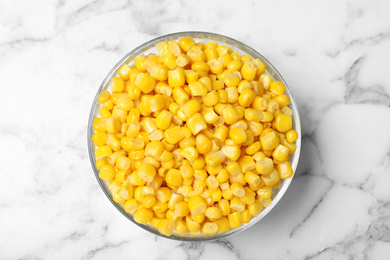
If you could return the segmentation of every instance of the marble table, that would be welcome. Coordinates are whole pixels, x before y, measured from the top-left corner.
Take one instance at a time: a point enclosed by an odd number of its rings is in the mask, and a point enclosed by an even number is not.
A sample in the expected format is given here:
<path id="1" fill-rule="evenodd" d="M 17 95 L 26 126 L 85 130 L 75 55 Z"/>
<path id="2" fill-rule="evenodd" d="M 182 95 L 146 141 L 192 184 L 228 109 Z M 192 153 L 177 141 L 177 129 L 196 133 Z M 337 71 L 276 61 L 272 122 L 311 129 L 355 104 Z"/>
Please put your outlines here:
<path id="1" fill-rule="evenodd" d="M 36 1 L 1 0 L 0 5 L 0 76 L 1 80 L 0 111 L 0 259 L 275 259 L 390 259 L 390 75 L 390 2 L 385 0 L 310 1 L 306 0 L 280 1 L 190 1 L 91 1 Z M 143 42 L 167 33 L 192 30 L 215 32 L 243 41 L 260 52 L 275 65 L 288 83 L 299 106 L 303 125 L 303 143 L 300 163 L 293 182 L 282 200 L 264 219 L 248 230 L 225 239 L 201 243 L 186 243 L 173 241 L 153 235 L 131 223 L 114 208 L 102 192 L 93 174 L 87 152 L 86 130 L 90 108 L 97 89 L 107 73 L 120 58 Z"/>

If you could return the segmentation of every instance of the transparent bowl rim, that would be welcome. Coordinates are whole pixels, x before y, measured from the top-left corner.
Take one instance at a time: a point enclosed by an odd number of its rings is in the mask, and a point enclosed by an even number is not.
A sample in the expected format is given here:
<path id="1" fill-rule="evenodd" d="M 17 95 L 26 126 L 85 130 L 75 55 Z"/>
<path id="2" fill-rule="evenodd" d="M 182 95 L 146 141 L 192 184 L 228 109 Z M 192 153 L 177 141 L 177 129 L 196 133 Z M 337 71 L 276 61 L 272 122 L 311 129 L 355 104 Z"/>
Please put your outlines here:
<path id="1" fill-rule="evenodd" d="M 90 162 L 96 178 L 99 185 L 111 203 L 128 219 L 140 227 L 158 236 L 174 240 L 185 241 L 208 241 L 222 238 L 236 234 L 249 228 L 258 222 L 268 214 L 273 209 L 283 196 L 291 183 L 297 168 L 299 160 L 301 148 L 301 123 L 298 108 L 287 84 L 281 75 L 277 70 L 265 57 L 249 46 L 237 40 L 220 34 L 198 31 L 184 31 L 163 35 L 148 41 L 137 47 L 124 56 L 111 70 L 107 75 L 100 86 L 94 98 L 89 116 L 87 132 L 87 139 Z M 114 201 L 108 188 L 104 182 L 99 177 L 99 172 L 96 166 L 96 161 L 94 155 L 94 146 L 92 140 L 92 136 L 94 132 L 93 126 L 93 122 L 98 104 L 97 99 L 98 94 L 109 84 L 110 78 L 116 74 L 120 66 L 131 60 L 136 56 L 155 46 L 156 43 L 163 41 L 177 40 L 179 38 L 189 36 L 198 39 L 211 40 L 226 44 L 236 48 L 241 51 L 248 53 L 251 57 L 259 58 L 266 64 L 267 70 L 272 76 L 285 84 L 286 88 L 286 94 L 291 98 L 291 104 L 289 105 L 293 112 L 293 125 L 298 134 L 298 138 L 296 142 L 296 150 L 291 159 L 291 163 L 294 173 L 292 177 L 284 180 L 280 189 L 270 205 L 262 211 L 248 223 L 244 224 L 238 228 L 214 235 L 206 236 L 197 236 L 173 234 L 170 237 L 163 235 L 153 228 L 147 225 L 143 225 L 136 222 L 131 215 L 126 212 L 122 206 Z"/>

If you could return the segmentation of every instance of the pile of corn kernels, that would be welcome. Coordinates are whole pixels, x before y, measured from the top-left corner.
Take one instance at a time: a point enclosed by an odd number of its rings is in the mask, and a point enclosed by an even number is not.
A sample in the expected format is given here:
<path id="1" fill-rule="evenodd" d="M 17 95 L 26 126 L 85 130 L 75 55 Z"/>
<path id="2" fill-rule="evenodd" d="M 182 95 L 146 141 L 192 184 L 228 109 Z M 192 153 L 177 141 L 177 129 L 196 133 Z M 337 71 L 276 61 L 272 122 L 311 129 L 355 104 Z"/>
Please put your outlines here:
<path id="1" fill-rule="evenodd" d="M 178 234 L 211 235 L 235 229 L 248 222 L 271 203 L 272 189 L 280 186 L 280 179 L 286 179 L 294 175 L 289 159 L 296 149 L 297 132 L 292 129 L 292 111 L 288 106 L 291 100 L 284 94 L 286 86 L 265 73 L 266 66 L 261 60 L 233 52 L 231 48 L 214 42 L 196 42 L 192 37 L 183 37 L 176 41 L 157 43 L 158 54 L 137 55 L 131 64 L 125 64 L 118 69 L 118 76 L 111 78 L 110 91 L 104 89 L 98 96 L 97 101 L 101 103 L 98 116 L 93 121 L 94 134 L 92 140 L 95 146 L 96 165 L 100 178 L 108 182 L 114 200 L 123 205 L 124 209 L 133 216 L 137 223 L 153 225 L 162 234 L 170 236 L 174 231 Z"/>

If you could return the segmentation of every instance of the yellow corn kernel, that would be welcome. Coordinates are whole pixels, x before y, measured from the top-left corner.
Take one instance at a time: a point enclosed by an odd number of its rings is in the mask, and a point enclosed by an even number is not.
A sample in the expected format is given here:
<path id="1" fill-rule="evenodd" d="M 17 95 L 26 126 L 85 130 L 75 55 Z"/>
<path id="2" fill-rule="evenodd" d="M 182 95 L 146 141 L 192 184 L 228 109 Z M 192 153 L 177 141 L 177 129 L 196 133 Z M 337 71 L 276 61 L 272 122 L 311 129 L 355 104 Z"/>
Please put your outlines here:
<path id="1" fill-rule="evenodd" d="M 293 175 L 293 171 L 291 165 L 289 161 L 281 163 L 276 166 L 281 179 L 285 179 L 289 178 Z"/>
<path id="2" fill-rule="evenodd" d="M 291 116 L 284 114 L 278 114 L 275 119 L 275 123 L 276 129 L 280 132 L 285 132 L 291 130 L 292 126 L 292 121 Z"/>
<path id="3" fill-rule="evenodd" d="M 188 201 L 188 205 L 192 215 L 196 215 L 203 214 L 206 212 L 206 204 L 203 199 L 199 196 L 191 196 Z"/>
<path id="4" fill-rule="evenodd" d="M 197 170 L 199 169 L 203 169 L 205 165 L 205 161 L 203 156 L 198 156 L 193 162 L 193 169 Z"/>
<path id="5" fill-rule="evenodd" d="M 262 133 L 264 128 L 262 124 L 257 122 L 251 121 L 249 121 L 248 124 L 248 129 L 252 132 L 254 136 L 258 136 Z"/>
<path id="6" fill-rule="evenodd" d="M 263 131 L 261 135 L 260 136 L 260 140 L 262 148 L 263 149 L 266 151 L 271 151 L 276 148 L 279 144 L 280 143 L 278 135 L 273 131 L 269 132 Z"/>
<path id="7" fill-rule="evenodd" d="M 170 236 L 172 234 L 175 227 L 175 222 L 171 220 L 167 219 L 161 219 L 158 224 L 158 226 L 157 228 L 160 233 L 166 236 Z"/>
<path id="8" fill-rule="evenodd" d="M 207 61 L 207 63 L 210 67 L 210 71 L 214 74 L 218 75 L 218 74 L 222 73 L 224 68 L 222 62 L 220 60 L 216 59 L 211 59 Z"/>
<path id="9" fill-rule="evenodd" d="M 218 233 L 218 225 L 216 223 L 212 222 L 206 222 L 205 224 L 204 222 L 202 229 L 202 233 L 206 235 L 213 235 Z"/>
<path id="10" fill-rule="evenodd" d="M 230 61 L 227 65 L 227 69 L 231 72 L 240 71 L 242 67 L 242 62 L 238 60 L 234 60 Z"/>
<path id="11" fill-rule="evenodd" d="M 146 156 L 150 156 L 154 158 L 160 158 L 164 151 L 164 147 L 162 142 L 157 140 L 154 140 L 146 144 L 145 150 L 145 154 Z"/>
<path id="12" fill-rule="evenodd" d="M 245 89 L 241 94 L 238 99 L 239 104 L 243 107 L 249 107 L 255 99 L 256 98 L 256 94 L 250 89 Z"/>
<path id="13" fill-rule="evenodd" d="M 202 71 L 209 72 L 210 68 L 210 66 L 205 62 L 195 62 L 191 65 L 191 69 L 194 71 Z"/>
<path id="14" fill-rule="evenodd" d="M 205 212 L 205 216 L 209 219 L 213 221 L 218 219 L 222 217 L 222 212 L 220 208 L 216 207 L 210 207 L 208 208 L 207 208 Z"/>
<path id="15" fill-rule="evenodd" d="M 130 126 L 131 122 L 135 121 L 139 122 L 140 118 L 140 113 L 138 109 L 136 108 L 134 108 L 130 110 L 127 118 L 127 122 Z"/>
<path id="16" fill-rule="evenodd" d="M 188 205 L 189 204 L 185 201 L 184 201 L 177 203 L 175 206 L 174 215 L 177 217 L 182 217 L 187 216 L 190 212 Z"/>
<path id="17" fill-rule="evenodd" d="M 227 107 L 223 109 L 222 114 L 223 117 L 226 123 L 231 125 L 237 122 L 240 118 L 239 114 L 236 109 L 236 108 L 231 105 L 228 105 Z"/>
<path id="18" fill-rule="evenodd" d="M 253 155 L 258 152 L 261 148 L 261 143 L 259 142 L 255 142 L 253 143 L 249 146 L 246 149 L 246 154 L 251 155 Z"/>
<path id="19" fill-rule="evenodd" d="M 185 52 L 187 52 L 192 46 L 196 44 L 195 40 L 191 37 L 187 36 L 188 37 L 183 37 L 179 38 L 179 45 L 181 49 Z"/>
<path id="20" fill-rule="evenodd" d="M 137 223 L 144 224 L 148 224 L 149 222 L 153 217 L 153 211 L 150 209 L 144 208 L 138 208 L 135 214 L 134 219 Z"/>
<path id="21" fill-rule="evenodd" d="M 285 86 L 282 82 L 278 81 L 273 81 L 270 86 L 270 91 L 278 95 L 280 95 L 284 94 L 285 90 Z"/>
<path id="22" fill-rule="evenodd" d="M 228 99 L 228 103 L 233 104 L 237 102 L 239 96 L 238 95 L 237 88 L 235 87 L 227 87 L 225 88 L 227 95 Z"/>
<path id="23" fill-rule="evenodd" d="M 173 70 L 177 67 L 176 62 L 176 57 L 172 52 L 168 52 L 167 54 L 161 57 L 161 61 L 164 62 L 162 63 L 168 67 L 168 69 Z"/>
<path id="24" fill-rule="evenodd" d="M 286 147 L 280 144 L 279 144 L 277 148 L 276 147 L 273 153 L 273 158 L 281 162 L 283 162 L 287 160 L 289 153 L 289 148 Z"/>
<path id="25" fill-rule="evenodd" d="M 127 156 L 124 156 L 123 155 L 119 156 L 116 160 L 116 166 L 117 166 L 119 170 L 126 170 L 130 168 L 131 161 L 130 160 Z"/>
<path id="26" fill-rule="evenodd" d="M 256 96 L 253 102 L 252 103 L 252 107 L 256 109 L 260 109 L 258 110 L 265 111 L 263 110 L 267 109 L 268 105 L 268 101 L 264 98 L 262 97 Z"/>
<path id="27" fill-rule="evenodd" d="M 100 132 L 105 132 L 107 130 L 107 126 L 106 121 L 108 119 L 99 118 L 95 118 L 93 122 L 93 127 L 95 131 Z"/>
<path id="28" fill-rule="evenodd" d="M 201 96 L 201 97 L 206 95 L 207 93 L 207 89 L 205 85 L 198 81 L 196 82 L 192 82 L 188 85 L 190 89 L 192 97 L 193 96 Z"/>
<path id="29" fill-rule="evenodd" d="M 102 159 L 96 160 L 96 167 L 98 170 L 102 169 L 100 168 L 106 164 L 106 161 L 103 157 Z"/>
<path id="30" fill-rule="evenodd" d="M 213 145 L 209 138 L 206 135 L 202 134 L 198 134 L 196 138 L 196 148 L 200 154 L 205 154 L 209 152 L 212 148 Z"/>
<path id="31" fill-rule="evenodd" d="M 225 141 L 226 138 L 229 132 L 228 128 L 226 126 L 222 125 L 218 127 L 214 134 L 214 138 L 222 142 Z"/>
<path id="32" fill-rule="evenodd" d="M 258 160 L 256 163 L 256 171 L 263 175 L 267 175 L 272 173 L 274 165 L 272 159 L 266 157 L 266 158 Z"/>
<path id="33" fill-rule="evenodd" d="M 263 206 L 260 200 L 256 199 L 254 203 L 250 205 L 249 205 L 248 209 L 250 214 L 254 217 L 258 215 L 261 211 L 263 208 Z"/>
<path id="34" fill-rule="evenodd" d="M 120 77 L 112 77 L 111 80 L 111 90 L 114 92 L 123 92 L 125 88 L 124 79 Z"/>
<path id="35" fill-rule="evenodd" d="M 229 189 L 222 190 L 222 194 L 223 198 L 227 200 L 231 200 L 234 196 L 234 195 L 230 189 L 228 188 Z"/>
<path id="36" fill-rule="evenodd" d="M 159 64 L 155 65 L 150 67 L 150 76 L 156 79 L 156 80 L 163 81 L 167 80 L 168 76 L 168 69 L 165 65 Z"/>
<path id="37" fill-rule="evenodd" d="M 189 97 L 187 93 L 185 92 L 183 88 L 179 87 L 175 87 L 173 90 L 172 94 L 174 99 L 178 105 L 182 106 L 187 102 L 189 101 Z M 171 111 L 173 114 L 177 114 L 175 113 L 174 113 Z"/>
<path id="38" fill-rule="evenodd" d="M 198 62 L 204 62 L 206 60 L 205 55 L 202 50 L 197 49 L 193 48 L 192 48 L 187 51 L 187 55 L 191 60 L 193 63 Z"/>
<path id="39" fill-rule="evenodd" d="M 113 153 L 111 147 L 107 145 L 105 145 L 98 147 L 95 151 L 95 156 L 98 161 L 100 159 L 106 157 L 112 154 Z"/>
<path id="40" fill-rule="evenodd" d="M 196 82 L 199 78 L 199 73 L 192 70 L 185 70 L 184 72 L 185 76 L 185 80 L 187 83 Z"/>
<path id="41" fill-rule="evenodd" d="M 229 134 L 230 138 L 234 141 L 235 144 L 240 144 L 244 143 L 247 139 L 247 136 L 245 132 L 242 128 L 232 128 L 231 130 L 230 128 Z"/>
<path id="42" fill-rule="evenodd" d="M 109 111 L 113 109 L 114 105 L 112 100 L 111 99 L 109 100 L 103 104 L 103 107 L 108 110 L 109 110 Z"/>
<path id="43" fill-rule="evenodd" d="M 170 189 L 166 187 L 160 187 L 160 188 L 156 190 L 156 197 L 158 201 L 162 203 L 166 203 L 171 198 L 171 194 L 172 194 Z"/>
<path id="44" fill-rule="evenodd" d="M 291 130 L 286 133 L 286 137 L 288 142 L 291 143 L 295 142 L 298 138 L 298 134 L 295 130 Z"/>
<path id="45" fill-rule="evenodd" d="M 191 162 L 192 162 L 198 157 L 198 153 L 197 149 L 192 146 L 188 146 L 183 148 L 180 154 L 185 158 Z"/>
<path id="46" fill-rule="evenodd" d="M 182 87 L 185 83 L 185 78 L 184 69 L 182 68 L 176 68 L 178 69 L 168 71 L 168 84 L 172 87 L 174 88 L 178 87 Z"/>
<path id="47" fill-rule="evenodd" d="M 105 103 L 111 99 L 111 95 L 109 91 L 105 90 L 102 90 L 99 94 L 97 98 L 97 101 L 102 104 Z"/>
<path id="48" fill-rule="evenodd" d="M 173 212 L 174 209 L 175 211 L 175 205 L 180 202 L 184 200 L 184 197 L 182 195 L 173 193 L 172 194 L 170 197 L 168 204 L 169 209 L 172 210 L 172 215 L 174 215 Z"/>
<path id="49" fill-rule="evenodd" d="M 250 81 L 254 79 L 256 75 L 257 69 L 256 65 L 253 62 L 245 60 L 242 62 L 244 62 L 242 67 L 241 70 L 242 77 L 246 80 Z"/>
<path id="50" fill-rule="evenodd" d="M 235 74 L 234 73 L 230 73 L 226 75 L 225 75 L 223 79 L 224 83 L 227 87 L 237 87 L 240 82 L 240 78 Z"/>
<path id="51" fill-rule="evenodd" d="M 221 150 L 226 157 L 227 158 L 230 160 L 234 161 L 238 160 L 241 155 L 241 150 L 239 146 L 235 145 L 226 145 L 222 147 Z"/>
<path id="52" fill-rule="evenodd" d="M 161 111 L 157 117 L 155 123 L 158 128 L 164 130 L 168 129 L 172 119 L 172 113 L 168 111 L 164 110 L 165 111 Z"/>
<path id="53" fill-rule="evenodd" d="M 242 222 L 242 216 L 241 212 L 235 212 L 228 215 L 229 224 L 232 229 L 235 229 L 241 226 Z"/>
<path id="54" fill-rule="evenodd" d="M 126 136 L 130 138 L 132 138 L 136 137 L 139 133 L 141 128 L 141 124 L 137 121 L 132 121 L 129 126 L 126 132 Z"/>
<path id="55" fill-rule="evenodd" d="M 260 177 L 253 172 L 251 171 L 247 171 L 244 176 L 245 180 L 248 184 L 256 187 L 257 186 L 261 183 L 261 181 Z"/>
<path id="56" fill-rule="evenodd" d="M 229 178 L 229 174 L 226 169 L 222 169 L 218 174 L 216 178 L 219 183 L 223 183 L 227 181 Z"/>
<path id="57" fill-rule="evenodd" d="M 194 172 L 194 176 L 197 180 L 198 179 L 202 181 L 205 181 L 208 175 L 206 171 L 203 169 L 195 169 Z"/>
<path id="58" fill-rule="evenodd" d="M 217 224 L 218 228 L 218 233 L 222 233 L 227 231 L 231 228 L 230 227 L 229 221 L 227 217 L 223 217 L 213 222 L 216 224 Z"/>
<path id="59" fill-rule="evenodd" d="M 164 133 L 164 137 L 165 141 L 169 143 L 170 144 L 175 144 L 179 142 L 184 138 L 184 134 L 179 125 L 174 127 L 168 128 Z"/>
<path id="60" fill-rule="evenodd" d="M 205 57 L 207 61 L 214 60 L 212 59 L 217 59 L 218 57 L 218 53 L 215 48 L 211 47 L 204 49 L 204 51 Z"/>
<path id="61" fill-rule="evenodd" d="M 241 202 L 242 202 L 247 205 L 250 205 L 254 203 L 255 202 L 256 194 L 253 190 L 248 187 L 244 187 L 245 193 L 245 195 L 241 197 L 240 198 Z"/>
<path id="62" fill-rule="evenodd" d="M 146 71 L 146 69 L 144 67 L 144 63 L 147 59 L 147 57 L 143 54 L 141 54 L 137 56 L 134 59 L 135 66 L 136 66 L 138 70 L 142 72 Z"/>
<path id="63" fill-rule="evenodd" d="M 290 103 L 290 99 L 287 95 L 283 94 L 281 95 L 279 95 L 274 98 L 274 100 L 278 103 L 280 108 L 282 108 L 288 106 Z"/>
<path id="64" fill-rule="evenodd" d="M 139 206 L 139 202 L 135 199 L 131 199 L 127 201 L 126 202 L 124 206 L 125 211 L 132 214 L 135 213 Z"/>
<path id="65" fill-rule="evenodd" d="M 150 224 L 156 228 L 158 228 L 158 225 L 160 221 L 162 218 L 159 218 L 156 213 L 155 211 L 155 213 L 156 217 L 154 217 L 150 220 Z M 160 214 L 159 212 L 158 214 Z M 165 218 L 164 216 L 163 218 Z"/>
<path id="66" fill-rule="evenodd" d="M 180 55 L 176 58 L 176 62 L 175 60 L 177 66 L 180 67 L 184 67 L 189 64 L 191 60 L 190 59 L 187 55 L 183 54 L 178 54 Z"/>
<path id="67" fill-rule="evenodd" d="M 177 220 L 175 223 L 175 231 L 179 234 L 184 234 L 188 232 L 188 229 L 184 220 Z"/>
<path id="68" fill-rule="evenodd" d="M 186 120 L 196 114 L 201 108 L 201 104 L 196 100 L 193 99 L 187 102 L 179 109 L 178 114 L 180 113 L 180 112 L 184 114 L 185 116 L 184 120 Z"/>
<path id="69" fill-rule="evenodd" d="M 156 200 L 155 196 L 151 195 L 146 195 L 142 203 L 142 206 L 146 208 L 151 208 L 156 204 Z"/>
<path id="70" fill-rule="evenodd" d="M 115 172 L 116 174 L 114 167 L 111 165 L 108 164 L 104 165 L 100 168 L 99 175 L 100 178 L 105 180 L 110 181 L 115 177 Z"/>
<path id="71" fill-rule="evenodd" d="M 239 197 L 235 196 L 230 200 L 230 206 L 231 210 L 238 212 L 240 212 L 244 211 L 246 206 L 245 203 L 242 202 Z"/>
<path id="72" fill-rule="evenodd" d="M 242 185 L 238 183 L 233 183 L 230 187 L 231 190 L 234 195 L 238 197 L 243 197 L 245 195 L 245 191 Z"/>
<path id="73" fill-rule="evenodd" d="M 207 106 L 211 107 L 215 105 L 219 102 L 220 97 L 217 91 L 215 90 L 213 90 L 211 91 L 202 97 L 203 104 Z"/>
<path id="74" fill-rule="evenodd" d="M 255 138 L 253 132 L 251 130 L 247 130 L 245 131 L 247 138 L 247 139 L 243 144 L 242 142 L 242 146 L 247 146 L 251 145 L 254 141 Z M 244 149 L 243 153 L 245 153 L 245 148 L 242 149 Z"/>
<path id="75" fill-rule="evenodd" d="M 190 128 L 190 129 L 194 135 L 196 135 L 201 131 L 207 129 L 207 125 L 203 117 L 200 113 L 197 113 L 187 120 L 187 127 Z"/>
<path id="76" fill-rule="evenodd" d="M 220 165 L 225 159 L 226 158 L 224 153 L 222 151 L 218 151 L 216 152 L 207 154 L 205 157 L 206 164 L 212 167 L 214 167 Z"/>
<path id="77" fill-rule="evenodd" d="M 138 170 L 138 174 L 140 178 L 144 180 L 146 182 L 151 182 L 155 176 L 156 174 L 156 169 L 152 164 L 146 163 L 142 163 L 144 164 L 141 164 Z"/>
<path id="78" fill-rule="evenodd" d="M 245 110 L 245 119 L 249 121 L 260 122 L 263 118 L 263 112 L 260 110 L 258 109 L 248 108 L 246 109 Z"/>
<path id="79" fill-rule="evenodd" d="M 266 66 L 263 61 L 262 62 L 259 58 L 255 58 L 257 59 L 253 60 L 253 62 L 257 68 L 257 70 L 256 75 L 258 76 L 264 73 L 266 68 Z"/>
<path id="80" fill-rule="evenodd" d="M 258 190 L 257 191 L 258 196 L 262 198 L 266 199 L 270 198 L 273 192 L 273 188 L 272 187 L 264 186 L 262 187 Z"/>
<path id="81" fill-rule="evenodd" d="M 136 84 L 134 85 L 144 93 L 149 93 L 153 91 L 156 84 L 156 82 L 154 78 L 152 77 L 147 73 L 139 73 L 134 83 Z"/>
<path id="82" fill-rule="evenodd" d="M 254 170 L 256 167 L 256 165 L 252 157 L 247 155 L 243 156 L 241 156 L 241 157 L 238 161 L 239 165 L 240 165 L 242 172 L 246 173 L 248 171 Z"/>
<path id="83" fill-rule="evenodd" d="M 261 178 L 265 185 L 268 186 L 274 186 L 280 179 L 279 174 L 277 170 L 273 169 L 273 170 L 270 174 L 266 175 L 261 175 Z"/>
<path id="84" fill-rule="evenodd" d="M 170 41 L 172 42 L 169 42 L 169 46 L 168 47 L 169 51 L 175 55 L 175 56 L 179 56 L 179 55 L 181 52 L 180 48 L 178 43 L 174 41 Z"/>
<path id="85" fill-rule="evenodd" d="M 137 171 L 133 171 L 128 177 L 127 179 L 131 185 L 138 186 L 143 186 L 145 183 L 145 181 L 139 177 L 138 173 L 138 169 Z"/>
<path id="86" fill-rule="evenodd" d="M 169 43 L 165 41 L 162 41 L 158 43 L 157 42 L 156 47 L 158 52 L 160 57 L 161 57 L 165 55 L 169 52 Z"/>
<path id="87" fill-rule="evenodd" d="M 182 185 L 183 179 L 181 174 L 179 170 L 173 169 L 169 169 L 169 170 L 165 178 L 166 181 L 169 186 L 174 187 L 178 187 Z"/>
<path id="88" fill-rule="evenodd" d="M 263 83 L 264 88 L 267 90 L 269 89 L 273 81 L 272 77 L 271 76 L 264 73 L 259 76 L 259 81 Z"/>
<path id="89" fill-rule="evenodd" d="M 93 134 L 92 139 L 93 143 L 97 146 L 101 146 L 105 144 L 106 144 L 107 138 L 107 134 L 104 132 L 95 132 L 97 133 Z"/>
<path id="90" fill-rule="evenodd" d="M 112 113 L 108 110 L 103 107 L 102 106 L 99 110 L 99 114 L 101 117 L 105 119 L 111 117 L 112 115 Z"/>
<path id="91" fill-rule="evenodd" d="M 252 217 L 251 213 L 250 213 L 249 209 L 244 210 L 241 214 L 242 214 L 242 222 L 245 223 L 249 223 Z"/>
<path id="92" fill-rule="evenodd" d="M 220 118 L 215 112 L 213 108 L 214 107 L 208 107 L 204 109 L 203 116 L 205 120 L 208 124 L 212 124 L 216 123 L 219 119 Z"/>
<path id="93" fill-rule="evenodd" d="M 212 82 L 212 89 L 217 91 L 218 94 L 221 102 L 223 103 L 227 103 L 227 93 L 225 89 L 223 88 L 225 88 L 223 80 L 216 80 Z"/>
<path id="94" fill-rule="evenodd" d="M 186 216 L 186 226 L 188 230 L 192 233 L 196 233 L 196 232 L 200 231 L 201 226 L 199 226 L 201 225 L 190 218 L 192 217 Z"/>

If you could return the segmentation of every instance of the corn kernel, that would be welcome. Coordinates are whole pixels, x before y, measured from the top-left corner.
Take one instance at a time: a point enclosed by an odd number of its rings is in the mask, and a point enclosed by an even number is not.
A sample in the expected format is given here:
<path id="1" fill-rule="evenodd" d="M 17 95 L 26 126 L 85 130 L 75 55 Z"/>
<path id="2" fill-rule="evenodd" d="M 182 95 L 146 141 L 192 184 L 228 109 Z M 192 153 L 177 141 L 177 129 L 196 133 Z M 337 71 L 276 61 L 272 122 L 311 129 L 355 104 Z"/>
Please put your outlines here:
<path id="1" fill-rule="evenodd" d="M 142 165 L 141 163 L 139 170 L 138 169 L 138 174 L 140 178 L 147 182 L 151 182 L 155 176 L 156 175 L 156 171 L 155 167 L 152 164 L 144 163 Z"/>
<path id="2" fill-rule="evenodd" d="M 236 123 L 240 118 L 240 117 L 235 107 L 228 105 L 227 107 L 223 109 L 222 114 L 223 117 L 226 123 L 231 125 L 232 124 Z"/>
<path id="3" fill-rule="evenodd" d="M 237 161 L 241 155 L 241 151 L 239 146 L 235 145 L 226 145 L 221 148 L 222 153 L 230 160 L 235 161 Z"/>
<path id="4" fill-rule="evenodd" d="M 147 224 L 153 217 L 153 211 L 151 209 L 143 208 L 138 208 L 135 214 L 134 219 L 137 223 L 143 224 Z"/>
<path id="5" fill-rule="evenodd" d="M 197 113 L 187 120 L 187 125 L 195 136 L 197 134 L 201 131 L 207 129 L 207 125 L 203 118 L 203 116 L 199 113 Z"/>
<path id="6" fill-rule="evenodd" d="M 291 165 L 289 161 L 285 162 L 284 162 L 277 165 L 277 170 L 279 174 L 281 179 L 285 179 L 289 178 L 293 175 L 293 171 Z"/>
<path id="7" fill-rule="evenodd" d="M 235 229 L 241 226 L 242 222 L 242 214 L 239 212 L 235 212 L 233 213 L 228 215 L 229 224 L 232 229 Z"/>
<path id="8" fill-rule="evenodd" d="M 242 128 L 231 128 L 229 132 L 229 133 L 230 138 L 234 141 L 235 144 L 241 144 L 247 141 L 247 136 L 245 132 Z"/>
<path id="9" fill-rule="evenodd" d="M 188 201 L 188 205 L 192 215 L 196 215 L 203 214 L 206 212 L 206 204 L 203 199 L 199 196 L 191 196 Z"/>
<path id="10" fill-rule="evenodd" d="M 115 172 L 116 174 L 114 167 L 112 165 L 106 164 L 108 165 L 104 165 L 100 168 L 99 175 L 100 178 L 108 181 L 112 180 L 115 176 Z"/>
<path id="11" fill-rule="evenodd" d="M 263 131 L 261 135 L 260 136 L 260 140 L 262 148 L 267 151 L 270 151 L 276 148 L 279 144 L 280 143 L 278 135 L 273 131 L 269 132 Z"/>

